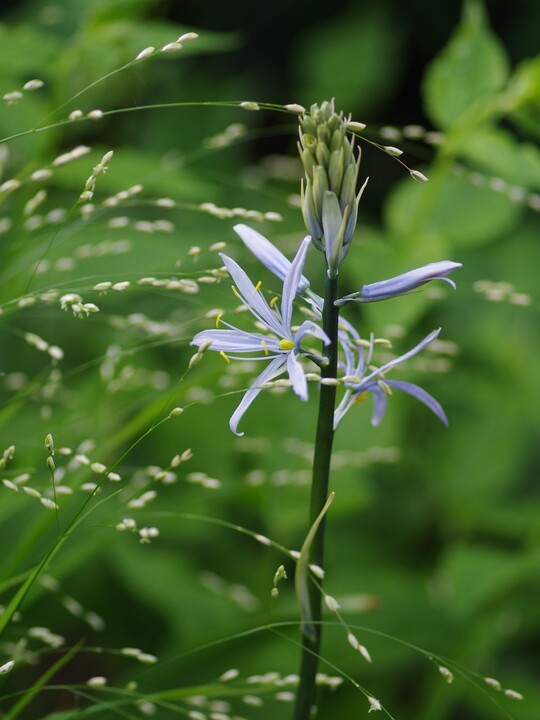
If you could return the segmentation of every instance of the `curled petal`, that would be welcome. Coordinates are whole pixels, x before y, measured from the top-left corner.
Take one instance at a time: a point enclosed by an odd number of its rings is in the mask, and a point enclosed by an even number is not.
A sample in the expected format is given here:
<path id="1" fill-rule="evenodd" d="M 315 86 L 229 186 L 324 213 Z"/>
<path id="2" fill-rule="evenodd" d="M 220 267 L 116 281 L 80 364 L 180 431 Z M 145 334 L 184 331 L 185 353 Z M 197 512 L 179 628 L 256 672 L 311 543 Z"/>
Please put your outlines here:
<path id="1" fill-rule="evenodd" d="M 328 336 L 313 320 L 305 320 L 295 334 L 294 339 L 296 345 L 299 346 L 303 338 L 307 333 L 321 340 L 326 345 L 330 344 L 330 340 Z"/>
<path id="2" fill-rule="evenodd" d="M 448 283 L 455 289 L 456 285 L 447 275 L 454 270 L 462 266 L 461 263 L 449 261 L 438 261 L 421 267 L 386 280 L 364 285 L 359 292 L 345 296 L 336 301 L 336 305 L 340 306 L 349 302 L 373 302 L 393 298 L 407 293 L 433 280 L 442 280 Z"/>

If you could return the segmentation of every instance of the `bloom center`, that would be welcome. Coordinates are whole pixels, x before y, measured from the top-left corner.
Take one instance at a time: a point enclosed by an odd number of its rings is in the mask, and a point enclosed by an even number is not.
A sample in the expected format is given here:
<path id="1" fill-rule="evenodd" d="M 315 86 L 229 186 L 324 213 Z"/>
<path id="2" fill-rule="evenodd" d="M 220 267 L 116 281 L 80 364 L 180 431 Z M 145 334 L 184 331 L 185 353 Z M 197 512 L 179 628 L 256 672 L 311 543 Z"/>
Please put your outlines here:
<path id="1" fill-rule="evenodd" d="M 279 347 L 281 350 L 288 351 L 293 350 L 295 347 L 295 343 L 291 340 L 286 339 L 282 339 L 279 343 Z"/>

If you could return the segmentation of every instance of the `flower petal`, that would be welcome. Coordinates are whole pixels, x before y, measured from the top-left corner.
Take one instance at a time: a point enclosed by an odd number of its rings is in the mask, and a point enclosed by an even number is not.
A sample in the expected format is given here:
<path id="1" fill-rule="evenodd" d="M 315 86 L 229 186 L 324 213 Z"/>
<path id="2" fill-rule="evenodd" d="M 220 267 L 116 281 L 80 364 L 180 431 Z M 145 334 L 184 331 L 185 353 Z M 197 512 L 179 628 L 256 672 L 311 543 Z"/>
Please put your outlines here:
<path id="1" fill-rule="evenodd" d="M 307 236 L 302 242 L 296 255 L 284 280 L 281 308 L 281 315 L 283 324 L 285 328 L 290 329 L 292 317 L 292 307 L 294 299 L 298 291 L 299 284 L 302 277 L 302 272 L 305 261 L 308 248 L 311 242 L 311 237 Z"/>
<path id="2" fill-rule="evenodd" d="M 243 302 L 254 316 L 277 334 L 282 337 L 284 336 L 283 327 L 276 316 L 272 311 L 265 299 L 255 287 L 252 282 L 242 268 L 231 258 L 224 254 L 220 255 L 230 275 Z"/>
<path id="3" fill-rule="evenodd" d="M 296 332 L 294 336 L 294 341 L 298 348 L 301 342 L 301 341 L 306 334 L 309 334 L 323 341 L 326 346 L 331 342 L 328 336 L 313 320 L 305 320 Z"/>
<path id="4" fill-rule="evenodd" d="M 221 352 L 238 352 L 242 353 L 257 352 L 270 352 L 274 354 L 280 352 L 279 344 L 276 339 L 263 334 L 246 332 L 236 329 L 211 329 L 202 331 L 195 336 L 190 344 L 200 346 L 210 341 L 211 343 L 208 349 Z"/>
<path id="5" fill-rule="evenodd" d="M 260 374 L 245 394 L 230 419 L 229 424 L 230 428 L 235 435 L 242 436 L 244 433 L 237 432 L 238 424 L 249 407 L 261 391 L 263 385 L 282 373 L 288 356 L 284 354 L 273 359 L 265 369 Z"/>
<path id="6" fill-rule="evenodd" d="M 402 363 L 415 355 L 419 352 L 426 346 L 436 339 L 440 332 L 441 328 L 438 328 L 425 337 L 419 344 L 404 354 L 390 361 L 373 372 L 364 378 L 361 384 L 361 387 L 365 388 L 367 383 L 382 373 L 393 367 Z M 360 385 L 355 388 L 360 389 Z"/>
<path id="7" fill-rule="evenodd" d="M 268 240 L 261 234 L 255 230 L 243 224 L 238 224 L 233 228 L 250 251 L 257 259 L 275 275 L 282 280 L 284 280 L 291 267 L 291 262 Z M 302 275 L 298 284 L 298 292 L 302 293 L 308 288 L 310 283 L 306 277 Z"/>
<path id="8" fill-rule="evenodd" d="M 463 266 L 461 263 L 450 261 L 440 261 L 428 264 L 386 280 L 364 285 L 359 292 L 345 296 L 336 301 L 337 306 L 353 301 L 358 302 L 373 302 L 393 298 L 407 293 L 433 280 L 443 280 L 456 289 L 455 282 L 445 275 Z"/>
<path id="9" fill-rule="evenodd" d="M 439 402 L 425 390 L 415 384 L 405 381 L 385 380 L 385 383 L 390 386 L 398 389 L 414 397 L 424 404 L 447 426 L 448 422 L 445 412 Z"/>
<path id="10" fill-rule="evenodd" d="M 373 411 L 371 421 L 372 426 L 377 427 L 381 422 L 387 409 L 387 396 L 384 391 L 379 388 L 375 383 L 373 387 L 369 389 L 373 396 Z"/>
<path id="11" fill-rule="evenodd" d="M 287 369 L 289 377 L 292 383 L 295 394 L 299 396 L 302 400 L 306 401 L 308 398 L 307 382 L 304 371 L 301 365 L 298 361 L 294 352 L 294 351 L 288 353 L 287 360 Z"/>

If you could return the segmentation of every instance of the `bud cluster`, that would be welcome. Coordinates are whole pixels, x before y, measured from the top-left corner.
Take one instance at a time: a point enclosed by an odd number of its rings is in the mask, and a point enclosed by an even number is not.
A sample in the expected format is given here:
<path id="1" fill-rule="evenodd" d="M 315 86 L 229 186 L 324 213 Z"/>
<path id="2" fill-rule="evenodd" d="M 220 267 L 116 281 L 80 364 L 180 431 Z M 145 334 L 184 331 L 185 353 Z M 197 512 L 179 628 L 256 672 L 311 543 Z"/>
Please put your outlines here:
<path id="1" fill-rule="evenodd" d="M 365 185 L 356 194 L 356 188 L 361 154 L 359 148 L 357 160 L 354 155 L 354 137 L 347 137 L 348 120 L 344 118 L 342 113 L 336 114 L 333 99 L 311 107 L 310 114 L 304 114 L 300 119 L 300 139 L 298 146 L 305 173 L 305 182 L 302 186 L 302 210 L 306 226 L 316 247 L 325 252 L 329 277 L 336 277 L 340 264 L 347 252 L 356 226 L 359 201 Z"/>

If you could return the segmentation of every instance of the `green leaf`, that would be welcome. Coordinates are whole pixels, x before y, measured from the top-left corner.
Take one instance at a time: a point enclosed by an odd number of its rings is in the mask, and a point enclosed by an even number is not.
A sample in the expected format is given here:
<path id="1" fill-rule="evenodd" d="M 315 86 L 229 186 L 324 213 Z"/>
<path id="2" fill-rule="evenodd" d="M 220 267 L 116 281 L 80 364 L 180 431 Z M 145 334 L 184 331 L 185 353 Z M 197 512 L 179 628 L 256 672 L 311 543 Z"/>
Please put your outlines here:
<path id="1" fill-rule="evenodd" d="M 467 159 L 473 161 L 480 170 L 488 175 L 500 178 L 509 183 L 532 190 L 540 186 L 540 152 L 537 147 L 531 144 L 518 142 L 503 130 L 488 128 L 484 128 L 471 133 L 466 139 L 462 146 L 462 150 Z"/>
<path id="2" fill-rule="evenodd" d="M 483 6 L 475 0 L 470 0 L 465 4 L 462 21 L 454 35 L 442 52 L 433 62 L 428 69 L 423 85 L 426 112 L 437 127 L 446 128 L 456 122 L 465 113 L 472 111 L 503 88 L 508 77 L 508 62 L 503 47 L 487 26 Z"/>
<path id="3" fill-rule="evenodd" d="M 387 206 L 387 217 L 391 232 L 399 237 L 415 236 L 415 242 L 420 242 L 419 233 L 428 236 L 442 236 L 451 246 L 470 246 L 484 244 L 494 240 L 510 230 L 516 221 L 520 211 L 519 207 L 506 196 L 485 187 L 474 187 L 465 176 L 450 175 L 443 179 L 439 187 L 419 185 L 409 180 L 403 181 L 389 198 Z M 426 193 L 434 194 L 426 203 Z"/>

